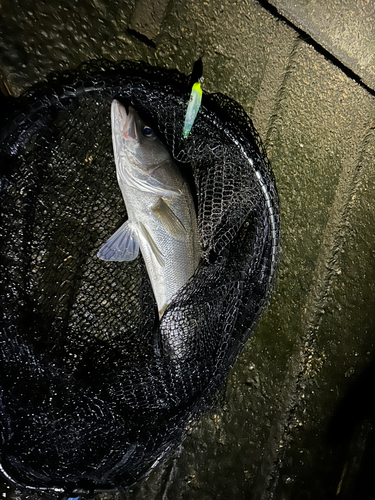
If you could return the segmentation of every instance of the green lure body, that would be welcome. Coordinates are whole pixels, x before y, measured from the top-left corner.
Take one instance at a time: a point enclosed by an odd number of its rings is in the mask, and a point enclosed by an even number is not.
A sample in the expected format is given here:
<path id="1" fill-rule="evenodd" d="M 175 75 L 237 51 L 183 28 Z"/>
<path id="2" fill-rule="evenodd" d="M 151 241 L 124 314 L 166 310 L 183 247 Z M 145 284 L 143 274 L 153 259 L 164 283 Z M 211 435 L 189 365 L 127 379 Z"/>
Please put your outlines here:
<path id="1" fill-rule="evenodd" d="M 185 117 L 184 125 L 182 134 L 183 138 L 187 138 L 189 135 L 201 105 L 202 95 L 201 83 L 204 79 L 202 78 L 193 85 L 188 105 Z"/>

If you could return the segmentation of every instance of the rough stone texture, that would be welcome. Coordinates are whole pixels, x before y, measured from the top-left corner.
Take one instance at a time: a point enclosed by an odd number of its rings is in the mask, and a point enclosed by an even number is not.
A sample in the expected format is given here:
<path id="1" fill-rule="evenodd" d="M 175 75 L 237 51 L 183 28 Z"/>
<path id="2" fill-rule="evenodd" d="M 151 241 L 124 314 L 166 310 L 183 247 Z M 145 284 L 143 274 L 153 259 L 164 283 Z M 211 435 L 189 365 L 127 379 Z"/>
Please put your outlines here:
<path id="1" fill-rule="evenodd" d="M 139 0 L 136 4 L 134 11 L 133 11 L 130 23 L 129 28 L 138 32 L 138 34 L 145 37 L 151 41 L 155 39 L 160 32 L 162 22 L 165 16 L 169 0 L 160 0 L 154 3 L 147 0 Z"/>
<path id="2" fill-rule="evenodd" d="M 373 90 L 375 90 L 375 30 L 374 26 L 375 4 L 370 0 L 358 0 L 354 2 L 349 0 L 335 0 L 328 2 L 320 0 L 269 0 L 269 3 L 276 7 L 279 12 L 296 26 L 309 35 L 345 66 L 358 75 L 361 80 Z"/>
<path id="3" fill-rule="evenodd" d="M 153 48 L 127 33 L 135 5 L 101 0 L 63 1 L 56 7 L 24 0 L 1 3 L 0 70 L 4 88 L 16 95 L 52 71 L 75 67 L 80 61 L 103 56 L 113 59 L 143 59 L 150 63 L 189 73 L 195 60 L 202 56 L 206 91 L 224 93 L 241 103 L 253 119 L 265 143 L 277 179 L 283 218 L 283 257 L 278 287 L 271 306 L 232 372 L 221 404 L 199 422 L 174 456 L 126 494 L 127 500 L 176 499 L 218 500 L 232 498 L 237 500 L 361 498 L 361 487 L 366 492 L 371 487 L 372 475 L 367 469 L 374 459 L 374 408 L 371 402 L 373 385 L 375 256 L 374 251 L 374 136 L 375 102 L 373 95 L 300 37 L 296 31 L 256 2 L 177 0 L 168 6 Z M 338 17 L 336 38 L 342 45 L 349 43 L 343 34 L 346 26 Z M 357 47 L 351 46 L 357 58 L 362 57 Z"/>

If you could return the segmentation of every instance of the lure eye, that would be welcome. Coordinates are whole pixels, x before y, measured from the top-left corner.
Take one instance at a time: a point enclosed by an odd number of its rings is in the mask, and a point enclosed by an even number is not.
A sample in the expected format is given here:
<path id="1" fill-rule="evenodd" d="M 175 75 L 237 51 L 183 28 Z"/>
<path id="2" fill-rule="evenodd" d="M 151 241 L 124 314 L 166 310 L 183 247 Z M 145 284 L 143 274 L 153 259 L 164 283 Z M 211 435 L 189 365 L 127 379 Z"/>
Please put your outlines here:
<path id="1" fill-rule="evenodd" d="M 152 136 L 153 132 L 153 131 L 150 127 L 146 126 L 145 125 L 142 131 L 142 132 L 145 137 L 149 137 Z"/>

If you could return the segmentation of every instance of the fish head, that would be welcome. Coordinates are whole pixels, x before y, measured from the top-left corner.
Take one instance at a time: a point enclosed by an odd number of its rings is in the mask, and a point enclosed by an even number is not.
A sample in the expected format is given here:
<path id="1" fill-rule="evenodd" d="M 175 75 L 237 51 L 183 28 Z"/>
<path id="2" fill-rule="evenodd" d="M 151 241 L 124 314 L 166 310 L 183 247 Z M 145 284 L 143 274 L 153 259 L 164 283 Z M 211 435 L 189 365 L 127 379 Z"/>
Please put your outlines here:
<path id="1" fill-rule="evenodd" d="M 134 108 L 130 106 L 128 110 L 118 100 L 113 100 L 111 108 L 112 134 L 114 151 L 115 158 L 127 157 L 127 162 L 136 165 L 143 170 L 147 170 L 149 166 L 161 163 L 167 160 L 170 155 L 168 151 L 157 136 L 152 128 L 145 123 Z"/>

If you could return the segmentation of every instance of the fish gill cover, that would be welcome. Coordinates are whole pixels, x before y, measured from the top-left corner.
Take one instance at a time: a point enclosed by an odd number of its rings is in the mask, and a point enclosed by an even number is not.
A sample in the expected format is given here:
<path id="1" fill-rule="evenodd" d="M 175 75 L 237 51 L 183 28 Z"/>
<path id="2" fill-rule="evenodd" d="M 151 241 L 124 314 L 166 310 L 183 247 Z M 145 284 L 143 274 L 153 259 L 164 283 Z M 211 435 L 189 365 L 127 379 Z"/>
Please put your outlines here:
<path id="1" fill-rule="evenodd" d="M 280 221 L 277 191 L 270 166 L 250 119 L 236 102 L 221 94 L 206 94 L 188 139 L 181 136 L 191 86 L 186 76 L 139 63 L 114 64 L 103 61 L 85 64 L 74 72 L 54 77 L 17 99 L 2 126 L 0 138 L 1 249 L 0 412 L 0 469 L 6 479 L 21 487 L 76 496 L 74 492 L 127 487 L 143 477 L 182 440 L 190 423 L 209 408 L 255 326 L 274 289 L 280 252 Z M 180 291 L 159 321 L 154 297 L 142 257 L 128 263 L 100 261 L 96 251 L 127 217 L 116 177 L 111 140 L 110 103 L 115 98 L 132 107 L 158 127 L 160 137 L 191 184 L 197 207 L 198 228 L 202 259 L 194 276 Z"/>

